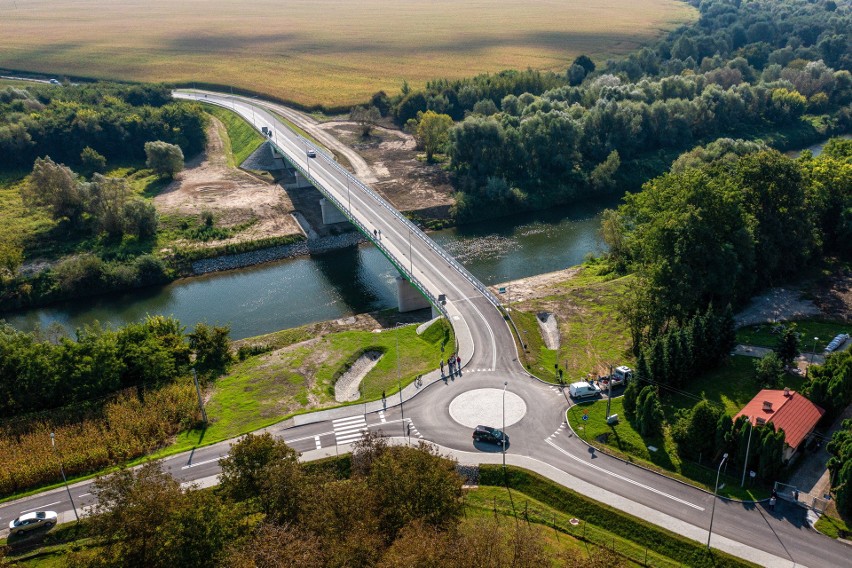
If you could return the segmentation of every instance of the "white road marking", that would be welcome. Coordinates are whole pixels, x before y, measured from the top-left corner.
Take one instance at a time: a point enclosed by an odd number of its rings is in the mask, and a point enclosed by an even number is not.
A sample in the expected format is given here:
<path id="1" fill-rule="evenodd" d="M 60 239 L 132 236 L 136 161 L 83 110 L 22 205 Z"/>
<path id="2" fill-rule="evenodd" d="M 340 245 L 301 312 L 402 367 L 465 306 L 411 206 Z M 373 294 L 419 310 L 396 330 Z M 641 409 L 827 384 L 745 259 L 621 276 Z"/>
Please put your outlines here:
<path id="1" fill-rule="evenodd" d="M 332 421 L 337 444 L 340 445 L 350 443 L 359 439 L 363 436 L 363 432 L 367 431 L 368 427 L 364 416 L 359 414 L 358 416 L 343 418 Z"/>
<path id="2" fill-rule="evenodd" d="M 554 444 L 549 438 L 544 441 L 557 450 L 570 458 L 591 468 L 614 477 L 621 480 L 652 492 L 688 506 L 700 511 L 706 510 L 700 506 L 671 495 L 649 486 L 596 465 L 589 463 L 559 447 Z"/>
<path id="3" fill-rule="evenodd" d="M 38 510 L 42 510 L 48 507 L 61 503 L 63 501 L 59 501 L 55 502 L 43 505 L 30 509 L 22 511 L 20 511 L 20 514 L 23 514 L 29 512 Z"/>
<path id="4" fill-rule="evenodd" d="M 383 409 L 382 411 L 379 411 L 378 415 L 380 419 L 380 422 L 384 424 L 385 422 L 386 424 L 386 420 Z"/>
<path id="5" fill-rule="evenodd" d="M 77 496 L 79 497 L 77 498 L 82 498 L 91 495 L 91 493 L 85 493 Z"/>
<path id="6" fill-rule="evenodd" d="M 198 462 L 194 462 L 187 465 L 181 467 L 182 470 L 184 470 L 203 465 L 215 462 L 228 457 L 228 453 L 219 457 Z"/>
<path id="7" fill-rule="evenodd" d="M 316 445 L 316 449 L 321 449 L 322 445 L 321 447 L 320 436 L 318 435 L 314 437 Z"/>
<path id="8" fill-rule="evenodd" d="M 308 440 L 314 439 L 315 435 L 309 435 L 304 437 L 288 440 L 283 440 L 286 444 L 290 445 L 293 443 Z M 332 431 L 329 431 L 318 434 L 318 436 L 322 436 L 329 435 L 335 433 Z"/>

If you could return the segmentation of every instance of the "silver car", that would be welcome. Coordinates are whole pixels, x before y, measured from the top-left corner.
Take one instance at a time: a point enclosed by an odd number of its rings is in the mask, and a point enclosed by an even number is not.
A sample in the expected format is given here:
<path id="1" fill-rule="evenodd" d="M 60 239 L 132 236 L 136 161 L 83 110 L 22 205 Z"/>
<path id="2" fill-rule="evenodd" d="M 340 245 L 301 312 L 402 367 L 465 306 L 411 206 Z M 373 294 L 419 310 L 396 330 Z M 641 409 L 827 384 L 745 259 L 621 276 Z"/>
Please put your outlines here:
<path id="1" fill-rule="evenodd" d="M 39 511 L 25 514 L 10 522 L 9 525 L 10 534 L 15 535 L 20 535 L 26 532 L 37 528 L 44 527 L 50 528 L 56 524 L 57 520 L 57 513 L 53 511 Z"/>

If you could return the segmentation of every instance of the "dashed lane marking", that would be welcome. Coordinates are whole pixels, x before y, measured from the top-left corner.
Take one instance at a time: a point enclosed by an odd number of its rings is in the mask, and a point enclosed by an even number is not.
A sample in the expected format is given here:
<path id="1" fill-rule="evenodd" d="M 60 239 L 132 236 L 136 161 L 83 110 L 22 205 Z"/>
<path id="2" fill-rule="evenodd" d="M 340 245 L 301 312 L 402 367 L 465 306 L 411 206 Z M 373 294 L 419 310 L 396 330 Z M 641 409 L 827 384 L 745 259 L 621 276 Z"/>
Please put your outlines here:
<path id="1" fill-rule="evenodd" d="M 43 509 L 60 503 L 63 501 L 56 501 L 58 502 L 48 503 L 50 504 L 41 505 L 38 507 L 22 511 L 20 511 L 21 514 L 33 511 L 40 509 Z"/>
<path id="2" fill-rule="evenodd" d="M 220 460 L 228 457 L 228 454 L 226 454 L 215 458 L 197 462 L 194 462 L 187 465 L 181 467 L 182 470 L 184 470 L 214 462 L 216 462 Z"/>
<path id="3" fill-rule="evenodd" d="M 693 508 L 700 511 L 706 510 L 700 506 L 674 496 L 661 491 L 652 487 L 643 484 L 637 481 L 590 463 L 574 455 L 559 447 L 548 438 L 545 442 L 568 457 L 593 469 L 634 485 Z"/>
<path id="4" fill-rule="evenodd" d="M 363 436 L 363 432 L 367 431 L 367 424 L 364 415 L 362 415 L 334 420 L 332 422 L 336 439 L 336 443 L 339 445 L 351 443 L 358 440 Z"/>
<path id="5" fill-rule="evenodd" d="M 314 437 L 316 445 L 316 449 L 320 449 L 322 448 L 321 444 L 320 437 L 319 435 L 314 436 Z"/>
<path id="6" fill-rule="evenodd" d="M 378 414 L 380 421 L 382 424 L 386 423 L 386 420 L 383 409 L 382 411 L 381 409 Z"/>

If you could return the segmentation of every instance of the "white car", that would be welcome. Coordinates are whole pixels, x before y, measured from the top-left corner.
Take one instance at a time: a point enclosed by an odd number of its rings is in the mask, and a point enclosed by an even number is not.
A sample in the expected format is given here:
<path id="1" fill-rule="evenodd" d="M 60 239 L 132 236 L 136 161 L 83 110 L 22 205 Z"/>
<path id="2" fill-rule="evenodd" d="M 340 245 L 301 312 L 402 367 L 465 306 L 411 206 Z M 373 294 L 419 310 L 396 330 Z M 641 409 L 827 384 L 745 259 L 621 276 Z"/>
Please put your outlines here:
<path id="1" fill-rule="evenodd" d="M 25 514 L 10 522 L 9 525 L 10 534 L 15 535 L 20 535 L 26 532 L 37 528 L 44 527 L 50 528 L 56 524 L 57 520 L 57 513 L 53 511 L 39 511 Z"/>
<path id="2" fill-rule="evenodd" d="M 850 339 L 850 335 L 845 333 L 841 333 L 836 336 L 826 347 L 824 351 L 827 353 L 831 353 L 835 351 L 843 345 L 846 341 Z"/>

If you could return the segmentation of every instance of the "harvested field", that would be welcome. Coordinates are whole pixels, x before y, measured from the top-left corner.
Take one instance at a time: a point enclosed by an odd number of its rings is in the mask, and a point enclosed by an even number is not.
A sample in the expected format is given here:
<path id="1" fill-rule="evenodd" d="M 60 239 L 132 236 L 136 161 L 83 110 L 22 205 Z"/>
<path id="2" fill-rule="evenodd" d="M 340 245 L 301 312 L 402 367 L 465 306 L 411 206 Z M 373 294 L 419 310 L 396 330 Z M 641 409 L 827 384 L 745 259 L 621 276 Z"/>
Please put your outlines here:
<path id="1" fill-rule="evenodd" d="M 459 2 L 444 0 L 404 3 L 381 0 L 293 0 L 287 3 L 259 0 L 249 3 L 218 0 L 31 0 L 7 5 L 3 12 L 4 47 L 0 50 L 0 67 L 52 74 L 156 82 L 203 83 L 241 88 L 306 105 L 345 106 L 365 101 L 375 91 L 397 92 L 405 79 L 415 88 L 434 78 L 458 78 L 510 68 L 563 71 L 577 54 L 586 53 L 598 62 L 629 51 L 695 16 L 695 11 L 685 3 L 672 0 L 604 0 L 592 3 L 581 0 L 518 0 Z"/>

